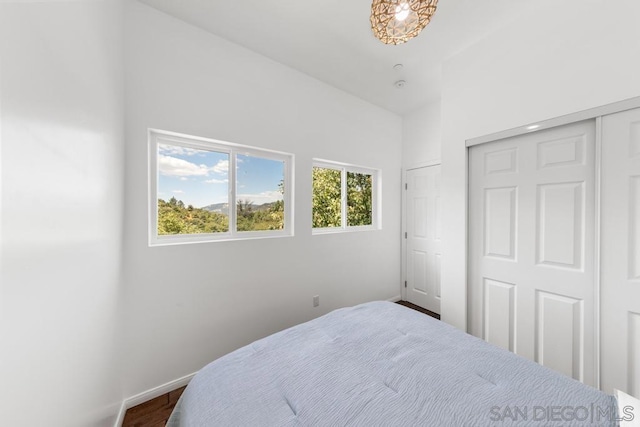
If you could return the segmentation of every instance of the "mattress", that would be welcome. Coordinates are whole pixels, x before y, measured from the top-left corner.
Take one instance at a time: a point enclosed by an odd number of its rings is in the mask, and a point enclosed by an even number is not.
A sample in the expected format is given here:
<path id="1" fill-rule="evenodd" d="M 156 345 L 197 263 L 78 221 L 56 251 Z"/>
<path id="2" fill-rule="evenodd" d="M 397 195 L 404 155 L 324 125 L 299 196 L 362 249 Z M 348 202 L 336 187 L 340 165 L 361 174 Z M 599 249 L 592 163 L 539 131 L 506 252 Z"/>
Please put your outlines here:
<path id="1" fill-rule="evenodd" d="M 210 363 L 193 378 L 180 399 L 167 425 L 173 427 L 234 426 L 436 426 L 566 426 L 571 425 L 616 426 L 616 399 L 597 390 L 495 346 L 418 312 L 390 302 L 373 302 L 339 310 L 257 341 Z"/>

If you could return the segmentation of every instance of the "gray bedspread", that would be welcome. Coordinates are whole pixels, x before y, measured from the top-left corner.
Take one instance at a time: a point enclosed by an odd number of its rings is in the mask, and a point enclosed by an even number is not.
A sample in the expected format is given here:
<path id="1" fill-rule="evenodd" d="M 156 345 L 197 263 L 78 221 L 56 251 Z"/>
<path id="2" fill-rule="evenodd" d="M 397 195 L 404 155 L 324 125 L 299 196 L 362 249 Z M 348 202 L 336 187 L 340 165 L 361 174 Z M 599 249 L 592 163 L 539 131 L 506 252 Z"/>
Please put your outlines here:
<path id="1" fill-rule="evenodd" d="M 324 316 L 257 341 L 209 364 L 193 378 L 180 400 L 168 424 L 172 427 L 234 426 L 522 426 L 615 426 L 615 401 L 613 397 L 496 347 L 425 315 L 393 303 L 375 302 L 331 312 Z"/>

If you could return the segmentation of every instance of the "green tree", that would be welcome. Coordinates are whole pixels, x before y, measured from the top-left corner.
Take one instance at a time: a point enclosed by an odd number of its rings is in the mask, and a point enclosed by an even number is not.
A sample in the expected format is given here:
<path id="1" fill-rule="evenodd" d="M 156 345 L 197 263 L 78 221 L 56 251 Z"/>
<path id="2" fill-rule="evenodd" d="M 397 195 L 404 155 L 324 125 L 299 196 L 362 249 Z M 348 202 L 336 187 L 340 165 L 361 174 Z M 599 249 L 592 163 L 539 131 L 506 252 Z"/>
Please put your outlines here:
<path id="1" fill-rule="evenodd" d="M 372 176 L 367 174 L 347 172 L 347 226 L 360 226 L 372 224 Z"/>
<path id="2" fill-rule="evenodd" d="M 240 216 L 246 216 L 250 215 L 253 209 L 253 203 L 252 201 L 239 199 L 237 202 L 237 215 Z"/>
<path id="3" fill-rule="evenodd" d="M 314 228 L 341 227 L 341 171 L 333 169 L 314 167 L 312 171 L 313 192 L 312 197 L 312 223 Z"/>
<path id="4" fill-rule="evenodd" d="M 246 200 L 238 200 L 236 209 L 237 217 L 237 231 L 252 231 L 279 230 L 284 228 L 284 205 L 283 201 L 278 201 L 257 206 L 250 201 Z"/>
<path id="5" fill-rule="evenodd" d="M 163 235 L 182 234 L 185 228 L 184 223 L 181 219 L 176 213 L 170 211 L 168 212 L 164 212 L 158 219 L 158 234 Z"/>
<path id="6" fill-rule="evenodd" d="M 183 202 L 173 197 L 167 202 L 162 199 L 158 199 L 158 220 L 157 227 L 158 235 L 190 234 L 207 233 L 227 232 L 229 229 L 227 216 L 217 212 L 211 212 L 201 209 L 195 208 L 190 205 L 186 208 Z"/>
<path id="7" fill-rule="evenodd" d="M 275 230 L 284 229 L 284 200 L 279 200 L 274 202 L 269 210 L 270 223 L 271 223 L 269 230 Z M 284 180 L 281 180 L 278 186 L 278 191 L 284 196 L 285 189 L 284 188 Z"/>

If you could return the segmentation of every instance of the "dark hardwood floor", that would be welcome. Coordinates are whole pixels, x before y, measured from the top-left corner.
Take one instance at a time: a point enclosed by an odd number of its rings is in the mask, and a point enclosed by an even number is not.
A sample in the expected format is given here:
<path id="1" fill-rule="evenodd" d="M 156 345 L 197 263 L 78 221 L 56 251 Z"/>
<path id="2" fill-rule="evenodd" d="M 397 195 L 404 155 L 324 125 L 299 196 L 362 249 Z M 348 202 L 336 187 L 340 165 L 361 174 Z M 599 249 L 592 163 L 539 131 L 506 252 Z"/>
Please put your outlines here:
<path id="1" fill-rule="evenodd" d="M 164 427 L 179 398 L 186 386 L 185 386 L 153 399 L 131 408 L 127 409 L 122 427 Z"/>
<path id="2" fill-rule="evenodd" d="M 185 387 L 183 387 L 138 405 L 127 410 L 124 418 L 123 427 L 164 427 L 170 415 Z M 406 301 L 399 301 L 396 303 L 415 310 L 440 320 L 440 315 Z"/>
<path id="3" fill-rule="evenodd" d="M 404 306 L 415 310 L 428 315 L 439 320 L 440 320 L 440 315 L 438 314 L 418 306 L 407 301 L 398 301 L 397 303 Z"/>

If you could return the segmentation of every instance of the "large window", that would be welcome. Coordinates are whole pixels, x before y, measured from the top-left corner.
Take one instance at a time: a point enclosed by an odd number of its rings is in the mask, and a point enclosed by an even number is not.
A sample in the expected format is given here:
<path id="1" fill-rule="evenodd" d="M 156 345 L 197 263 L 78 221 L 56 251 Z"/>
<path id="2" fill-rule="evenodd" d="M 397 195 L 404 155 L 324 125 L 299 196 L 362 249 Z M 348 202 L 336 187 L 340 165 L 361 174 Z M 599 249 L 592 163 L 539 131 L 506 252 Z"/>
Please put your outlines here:
<path id="1" fill-rule="evenodd" d="M 372 169 L 332 162 L 317 160 L 313 164 L 312 177 L 313 192 L 312 197 L 312 222 L 314 233 L 318 233 L 338 231 L 374 229 L 379 227 L 378 187 L 379 171 Z"/>
<path id="2" fill-rule="evenodd" d="M 292 235 L 292 155 L 207 139 L 153 130 L 150 134 L 149 167 L 150 173 L 150 245 L 156 245 Z"/>

